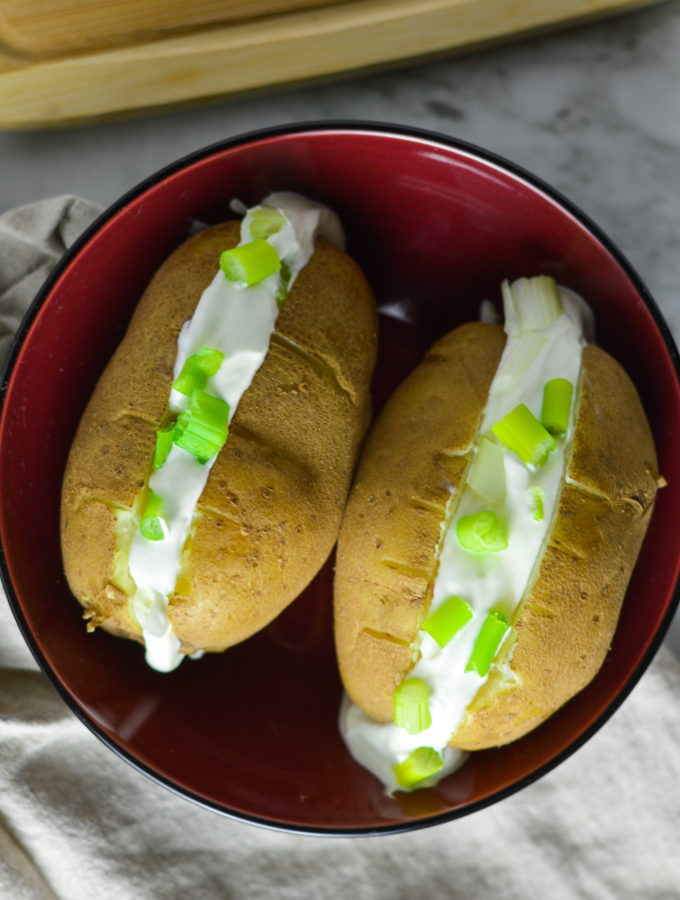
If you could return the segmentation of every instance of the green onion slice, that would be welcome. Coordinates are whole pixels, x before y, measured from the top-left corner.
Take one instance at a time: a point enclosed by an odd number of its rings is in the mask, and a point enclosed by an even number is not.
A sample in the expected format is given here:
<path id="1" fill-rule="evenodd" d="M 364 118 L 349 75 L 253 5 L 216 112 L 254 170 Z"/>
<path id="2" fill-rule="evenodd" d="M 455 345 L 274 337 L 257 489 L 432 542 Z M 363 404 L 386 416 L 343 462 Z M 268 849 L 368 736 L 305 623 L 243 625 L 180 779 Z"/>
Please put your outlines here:
<path id="1" fill-rule="evenodd" d="M 562 305 L 555 279 L 548 276 L 539 276 L 531 278 L 520 278 L 509 284 L 504 280 L 501 289 L 503 299 L 507 334 L 514 335 L 543 330 L 557 320 L 562 313 Z"/>
<path id="2" fill-rule="evenodd" d="M 159 541 L 164 539 L 168 533 L 168 527 L 165 517 L 165 506 L 162 498 L 151 489 L 149 489 L 149 494 L 143 515 L 140 524 L 140 531 L 143 537 L 151 541 Z"/>
<path id="3" fill-rule="evenodd" d="M 283 260 L 281 263 L 279 288 L 277 289 L 276 298 L 277 305 L 280 309 L 288 298 L 289 283 L 291 278 L 291 272 L 289 267 Z"/>
<path id="4" fill-rule="evenodd" d="M 156 471 L 162 467 L 166 460 L 172 446 L 174 429 L 174 422 L 173 424 L 159 429 L 156 434 L 156 441 L 152 465 L 153 470 Z"/>
<path id="5" fill-rule="evenodd" d="M 549 455 L 556 446 L 555 438 L 551 435 L 525 405 L 521 403 L 492 427 L 492 431 L 501 442 L 510 450 L 516 453 L 524 463 L 539 467 L 545 465 Z"/>
<path id="6" fill-rule="evenodd" d="M 443 765 L 443 758 L 432 747 L 420 747 L 415 750 L 402 762 L 394 765 L 393 770 L 396 779 L 399 785 L 405 788 L 410 788 L 439 771 Z"/>
<path id="7" fill-rule="evenodd" d="M 543 489 L 537 486 L 534 486 L 528 489 L 528 493 L 533 509 L 533 519 L 538 522 L 542 521 L 544 517 L 544 499 L 545 495 Z"/>
<path id="8" fill-rule="evenodd" d="M 281 264 L 275 248 L 265 240 L 256 239 L 250 242 L 223 252 L 220 257 L 220 265 L 225 275 L 229 280 L 250 286 L 257 284 L 280 270 Z"/>
<path id="9" fill-rule="evenodd" d="M 174 431 L 174 444 L 191 453 L 203 464 L 216 455 L 224 444 L 228 435 L 229 406 L 225 401 L 199 389 L 192 393 L 186 410 L 179 415 Z"/>
<path id="10" fill-rule="evenodd" d="M 265 240 L 273 234 L 279 231 L 285 225 L 287 220 L 281 211 L 274 207 L 264 205 L 260 205 L 249 210 L 246 216 L 245 223 L 253 239 L 258 239 Z"/>
<path id="11" fill-rule="evenodd" d="M 499 552 L 506 549 L 508 545 L 507 537 L 496 513 L 490 510 L 482 510 L 482 511 L 461 517 L 456 523 L 456 534 L 461 545 L 466 549 L 475 553 Z"/>
<path id="12" fill-rule="evenodd" d="M 472 465 L 469 478 L 469 484 L 479 495 L 492 504 L 500 504 L 506 496 L 506 479 L 504 463 L 505 450 L 496 443 L 485 438 L 480 439 Z"/>
<path id="13" fill-rule="evenodd" d="M 189 356 L 185 362 L 179 375 L 172 386 L 173 389 L 189 397 L 194 390 L 205 388 L 208 378 L 214 376 L 218 371 L 224 359 L 224 353 L 219 350 L 210 348 L 203 348 L 196 353 Z"/>
<path id="14" fill-rule="evenodd" d="M 496 611 L 488 613 L 473 646 L 472 652 L 466 667 L 465 671 L 474 671 L 483 677 L 487 676 L 493 660 L 509 626 L 508 620 L 500 613 Z"/>
<path id="15" fill-rule="evenodd" d="M 422 627 L 436 642 L 443 649 L 450 641 L 467 623 L 473 616 L 472 608 L 465 600 L 455 595 L 450 595 L 425 621 Z"/>
<path id="16" fill-rule="evenodd" d="M 428 701 L 430 690 L 427 684 L 421 678 L 413 677 L 405 680 L 396 689 L 393 696 L 394 722 L 397 727 L 403 728 L 410 734 L 415 734 L 431 726 L 431 718 Z"/>
<path id="17" fill-rule="evenodd" d="M 567 433 L 573 390 L 573 385 L 569 380 L 562 378 L 555 378 L 547 381 L 544 387 L 541 417 L 541 421 L 545 428 L 553 435 L 563 435 Z"/>

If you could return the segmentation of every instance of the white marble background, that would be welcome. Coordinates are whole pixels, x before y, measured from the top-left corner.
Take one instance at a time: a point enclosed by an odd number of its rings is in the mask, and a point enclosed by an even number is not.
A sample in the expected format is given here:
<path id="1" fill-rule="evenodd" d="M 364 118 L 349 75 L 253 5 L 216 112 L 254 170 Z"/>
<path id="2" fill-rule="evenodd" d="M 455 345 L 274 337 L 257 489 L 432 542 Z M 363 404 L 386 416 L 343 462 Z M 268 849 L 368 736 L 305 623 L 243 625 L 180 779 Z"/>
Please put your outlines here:
<path id="1" fill-rule="evenodd" d="M 532 171 L 567 195 L 613 238 L 647 284 L 680 342 L 680 15 L 680 3 L 667 2 L 634 13 L 455 58 L 342 81 L 119 122 L 47 132 L 0 133 L 0 211 L 51 195 L 73 192 L 106 205 L 160 167 L 202 146 L 253 129 L 302 120 L 349 118 L 390 122 L 429 128 L 484 146 Z M 676 616 L 668 640 L 680 657 L 680 616 Z"/>

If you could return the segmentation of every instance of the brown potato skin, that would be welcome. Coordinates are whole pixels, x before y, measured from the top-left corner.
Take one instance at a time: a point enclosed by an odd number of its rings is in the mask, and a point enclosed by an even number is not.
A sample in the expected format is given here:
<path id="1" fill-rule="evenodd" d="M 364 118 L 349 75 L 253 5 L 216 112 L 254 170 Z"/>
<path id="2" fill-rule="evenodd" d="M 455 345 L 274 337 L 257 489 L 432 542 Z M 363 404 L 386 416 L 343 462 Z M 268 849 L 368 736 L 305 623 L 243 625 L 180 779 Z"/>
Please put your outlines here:
<path id="1" fill-rule="evenodd" d="M 463 485 L 470 453 L 505 340 L 501 327 L 473 323 L 459 327 L 437 343 L 388 403 L 367 440 L 346 510 L 338 545 L 335 591 L 336 643 L 343 683 L 353 700 L 377 722 L 392 720 L 392 693 L 416 661 L 412 645 L 429 610 L 448 492 Z M 603 350 L 589 344 L 584 350 L 575 432 L 556 515 L 532 586 L 515 613 L 512 636 L 503 649 L 511 675 L 504 681 L 499 668 L 478 693 L 449 743 L 464 750 L 478 750 L 511 742 L 536 727 L 597 675 L 614 633 L 625 591 L 650 518 L 657 485 L 657 465 L 653 439 L 636 390 L 622 368 Z"/>
<path id="2" fill-rule="evenodd" d="M 184 652 L 224 650 L 265 626 L 306 587 L 327 558 L 335 541 L 358 450 L 370 417 L 369 386 L 376 355 L 377 317 L 371 290 L 357 265 L 345 254 L 320 238 L 310 261 L 298 277 L 280 313 L 268 353 L 232 420 L 227 442 L 215 462 L 197 508 L 175 592 L 169 599 L 168 616 Z M 220 253 L 239 242 L 239 222 L 230 222 L 207 229 L 182 244 L 158 270 L 138 304 L 125 337 L 101 377 L 82 418 L 70 452 L 62 487 L 61 534 L 65 572 L 72 591 L 85 609 L 90 628 L 99 626 L 116 635 L 141 640 L 140 629 L 129 612 L 128 595 L 113 579 L 116 511 L 130 509 L 148 477 L 157 428 L 165 415 L 171 385 L 178 333 L 217 271 Z"/>

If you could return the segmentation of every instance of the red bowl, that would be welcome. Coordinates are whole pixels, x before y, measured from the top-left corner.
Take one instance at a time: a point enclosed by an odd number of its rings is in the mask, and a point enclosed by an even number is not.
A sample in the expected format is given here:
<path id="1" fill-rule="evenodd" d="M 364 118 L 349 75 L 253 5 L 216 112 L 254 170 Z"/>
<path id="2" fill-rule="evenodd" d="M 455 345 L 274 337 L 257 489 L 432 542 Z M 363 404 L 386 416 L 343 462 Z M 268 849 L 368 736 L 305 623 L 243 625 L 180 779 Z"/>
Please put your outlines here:
<path id="1" fill-rule="evenodd" d="M 17 621 L 38 662 L 75 714 L 111 749 L 159 783 L 200 804 L 239 819 L 314 834 L 385 833 L 430 825 L 471 813 L 531 783 L 582 745 L 608 718 L 638 680 L 659 645 L 677 605 L 680 532 L 680 400 L 677 351 L 662 316 L 641 281 L 617 249 L 578 209 L 536 178 L 484 151 L 441 136 L 393 127 L 343 123 L 298 126 L 247 135 L 200 151 L 153 176 L 106 211 L 65 256 L 32 305 L 14 344 L 4 373 L 0 430 L 2 578 Z M 260 634 L 232 649 L 162 676 L 145 666 L 140 646 L 99 633 L 88 635 L 63 575 L 58 533 L 60 483 L 67 453 L 83 408 L 152 273 L 197 220 L 212 222 L 229 217 L 229 201 L 235 196 L 252 205 L 273 189 L 293 189 L 324 201 L 340 214 L 349 237 L 349 250 L 366 271 L 382 308 L 379 359 L 375 380 L 376 409 L 416 363 L 433 340 L 460 322 L 476 318 L 482 298 L 497 298 L 502 278 L 547 273 L 583 294 L 595 309 L 600 344 L 623 363 L 641 394 L 656 440 L 661 470 L 669 484 L 661 491 L 610 653 L 595 681 L 535 732 L 505 748 L 473 754 L 465 766 L 434 789 L 392 797 L 347 754 L 336 727 L 341 688 L 333 653 L 330 562 L 296 603 Z"/>

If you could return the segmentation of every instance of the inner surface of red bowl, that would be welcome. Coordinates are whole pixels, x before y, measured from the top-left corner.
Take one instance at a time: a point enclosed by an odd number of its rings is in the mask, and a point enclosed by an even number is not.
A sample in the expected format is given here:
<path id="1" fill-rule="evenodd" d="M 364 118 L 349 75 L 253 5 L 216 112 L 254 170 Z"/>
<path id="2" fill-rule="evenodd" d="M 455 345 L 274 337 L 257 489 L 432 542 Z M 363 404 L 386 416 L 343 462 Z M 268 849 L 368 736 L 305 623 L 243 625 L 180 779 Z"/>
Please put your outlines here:
<path id="1" fill-rule="evenodd" d="M 0 430 L 0 521 L 6 586 L 21 628 L 49 677 L 76 713 L 115 751 L 172 789 L 224 813 L 280 827 L 319 833 L 383 832 L 430 824 L 480 808 L 546 772 L 598 728 L 647 666 L 677 605 L 679 522 L 674 512 L 680 499 L 680 397 L 674 344 L 655 306 L 626 262 L 586 219 L 543 184 L 488 154 L 447 139 L 381 127 L 325 125 L 247 136 L 198 153 L 145 183 L 109 210 L 61 264 L 30 312 L 10 359 Z M 153 271 L 198 221 L 210 223 L 229 218 L 232 197 L 254 205 L 270 190 L 296 190 L 331 205 L 344 221 L 350 250 L 372 283 L 381 311 L 379 361 L 373 386 L 376 411 L 434 340 L 459 323 L 476 318 L 482 298 L 498 303 L 501 279 L 547 273 L 584 295 L 595 310 L 599 343 L 624 365 L 640 392 L 656 440 L 660 469 L 669 483 L 661 493 L 629 590 L 613 647 L 596 681 L 538 730 L 506 748 L 473 754 L 465 766 L 434 789 L 387 798 L 381 785 L 349 757 L 337 731 L 341 691 L 332 642 L 332 559 L 301 598 L 262 633 L 221 655 L 186 663 L 169 676 L 147 668 L 140 647 L 98 632 L 89 636 L 63 575 L 58 532 L 60 486 L 67 453 L 83 408 Z"/>

